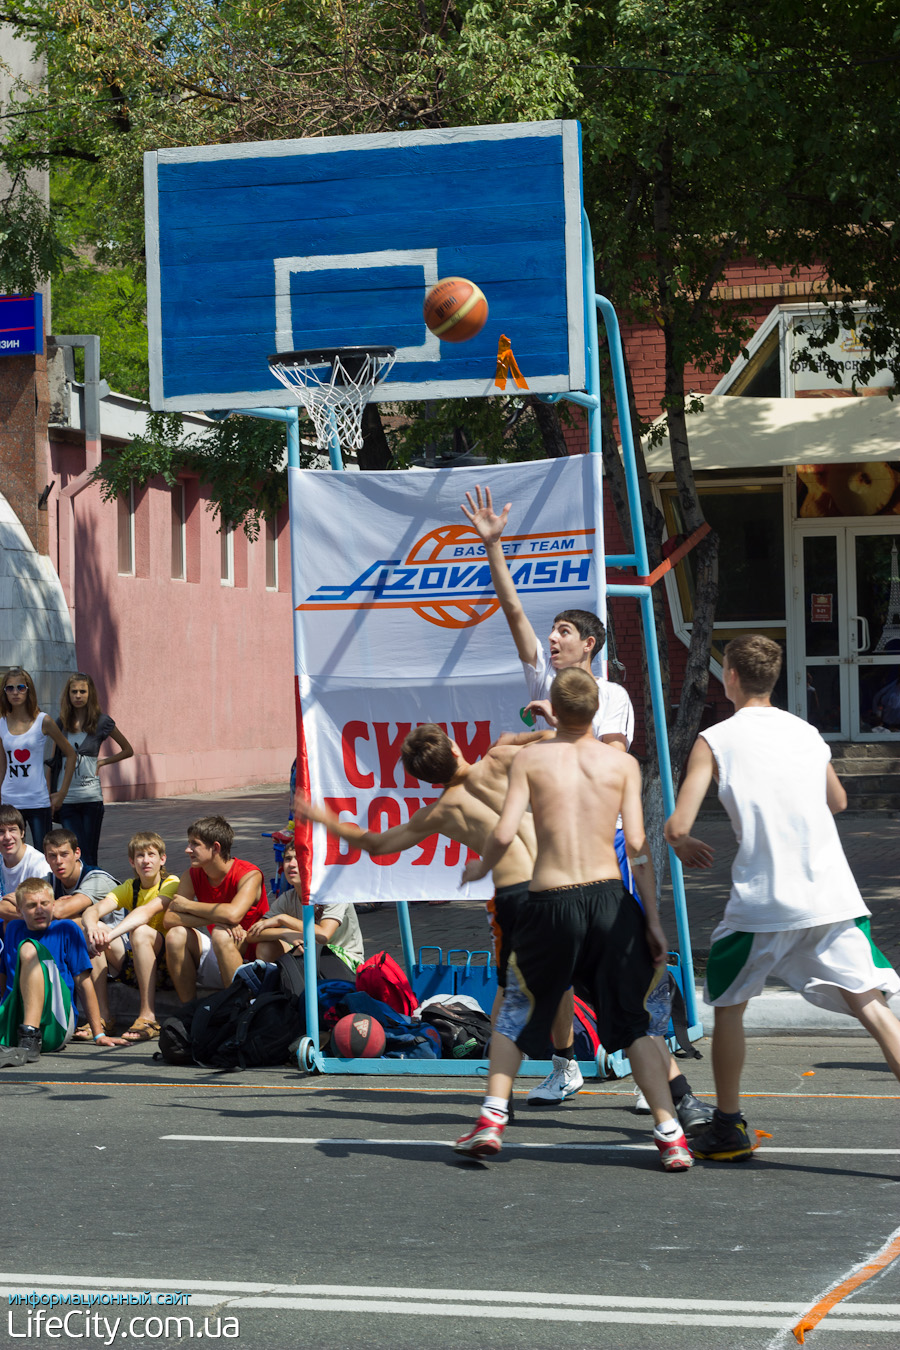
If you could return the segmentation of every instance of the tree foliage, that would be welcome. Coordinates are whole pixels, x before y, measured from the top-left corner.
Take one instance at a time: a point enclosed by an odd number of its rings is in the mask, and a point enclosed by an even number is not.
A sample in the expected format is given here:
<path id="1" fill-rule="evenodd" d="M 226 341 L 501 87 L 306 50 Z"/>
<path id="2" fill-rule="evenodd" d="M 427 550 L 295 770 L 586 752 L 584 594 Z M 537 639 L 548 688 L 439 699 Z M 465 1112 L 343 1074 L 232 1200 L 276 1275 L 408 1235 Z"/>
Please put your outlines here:
<path id="1" fill-rule="evenodd" d="M 720 292 L 728 268 L 746 257 L 787 269 L 814 268 L 836 317 L 851 299 L 870 302 L 865 332 L 880 363 L 900 372 L 900 189 L 896 148 L 900 141 L 900 38 L 895 4 L 881 0 L 734 0 L 460 0 L 217 0 L 182 0 L 176 7 L 135 0 L 19 0 L 7 19 L 32 35 L 46 53 L 51 74 L 49 97 L 33 96 L 27 116 L 16 117 L 2 150 L 8 169 L 64 163 L 75 178 L 94 177 L 92 235 L 103 265 L 142 266 L 141 152 L 164 146 L 568 117 L 580 118 L 584 132 L 585 197 L 594 235 L 598 285 L 625 318 L 659 325 L 666 355 L 663 401 L 683 519 L 691 530 L 704 519 L 689 454 L 689 371 L 726 371 L 751 333 L 747 313 Z M 705 694 L 716 593 L 716 541 L 711 535 L 695 553 L 697 597 L 686 680 L 674 736 L 676 769 L 691 742 Z M 470 406 L 440 413 L 472 441 L 503 443 L 503 413 Z M 644 476 L 642 493 L 652 552 L 658 558 L 662 529 Z M 410 424 L 397 440 L 424 444 L 434 428 Z M 607 466 L 615 494 L 618 462 L 608 443 Z M 383 442 L 371 462 L 385 462 Z"/>
<path id="2" fill-rule="evenodd" d="M 136 438 L 103 460 L 94 477 L 100 482 L 104 501 L 124 494 L 132 481 L 142 486 L 159 475 L 171 486 L 182 472 L 196 473 L 209 490 L 211 510 L 223 526 L 242 526 L 250 539 L 257 538 L 263 517 L 273 517 L 286 500 L 285 431 L 283 423 L 232 414 L 208 429 L 186 436 L 180 415 L 156 412 L 149 417 L 147 435 Z M 301 447 L 301 466 L 311 466 L 317 457 L 315 449 Z"/>

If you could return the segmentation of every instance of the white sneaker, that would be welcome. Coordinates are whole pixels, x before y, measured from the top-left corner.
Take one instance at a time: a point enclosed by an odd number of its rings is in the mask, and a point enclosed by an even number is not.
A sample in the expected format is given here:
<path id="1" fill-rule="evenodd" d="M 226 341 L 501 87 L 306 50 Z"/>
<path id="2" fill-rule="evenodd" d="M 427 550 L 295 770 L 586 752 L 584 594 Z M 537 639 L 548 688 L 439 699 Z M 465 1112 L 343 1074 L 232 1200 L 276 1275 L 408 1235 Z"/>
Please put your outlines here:
<path id="1" fill-rule="evenodd" d="M 633 1110 L 639 1114 L 650 1114 L 651 1110 L 650 1106 L 640 1088 L 636 1085 L 634 1089 L 634 1094 L 635 1100 Z"/>
<path id="2" fill-rule="evenodd" d="M 576 1060 L 569 1060 L 564 1057 L 554 1054 L 552 1058 L 553 1070 L 544 1080 L 529 1093 L 526 1099 L 527 1103 L 532 1105 L 559 1104 L 579 1091 L 583 1085 L 584 1079 Z"/>

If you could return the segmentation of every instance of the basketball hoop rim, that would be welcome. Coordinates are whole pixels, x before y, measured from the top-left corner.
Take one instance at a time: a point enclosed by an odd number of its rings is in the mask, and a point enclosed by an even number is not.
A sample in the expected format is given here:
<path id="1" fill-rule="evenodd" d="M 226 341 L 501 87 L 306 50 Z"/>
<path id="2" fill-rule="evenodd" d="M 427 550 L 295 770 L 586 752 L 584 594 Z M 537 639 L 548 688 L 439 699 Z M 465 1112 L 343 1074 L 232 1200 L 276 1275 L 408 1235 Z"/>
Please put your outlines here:
<path id="1" fill-rule="evenodd" d="M 270 367 L 281 366 L 292 368 L 329 365 L 333 366 L 336 359 L 361 359 L 367 357 L 382 359 L 396 355 L 397 348 L 393 346 L 353 346 L 340 348 L 317 348 L 273 354 L 267 357 Z"/>

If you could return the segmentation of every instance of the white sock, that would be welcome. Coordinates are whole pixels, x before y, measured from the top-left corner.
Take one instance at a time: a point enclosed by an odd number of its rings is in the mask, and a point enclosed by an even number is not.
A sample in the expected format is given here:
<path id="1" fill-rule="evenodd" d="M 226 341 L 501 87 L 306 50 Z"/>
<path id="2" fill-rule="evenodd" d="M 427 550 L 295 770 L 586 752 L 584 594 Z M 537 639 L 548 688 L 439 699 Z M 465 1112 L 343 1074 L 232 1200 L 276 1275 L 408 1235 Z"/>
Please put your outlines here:
<path id="1" fill-rule="evenodd" d="M 678 1136 L 681 1132 L 681 1124 L 675 1119 L 669 1119 L 656 1126 L 654 1130 L 654 1136 L 663 1139 L 670 1139 Z"/>
<path id="2" fill-rule="evenodd" d="M 508 1102 L 501 1098 L 489 1095 L 485 1097 L 482 1108 L 483 1113 L 492 1116 L 501 1117 L 504 1121 L 508 1116 Z"/>

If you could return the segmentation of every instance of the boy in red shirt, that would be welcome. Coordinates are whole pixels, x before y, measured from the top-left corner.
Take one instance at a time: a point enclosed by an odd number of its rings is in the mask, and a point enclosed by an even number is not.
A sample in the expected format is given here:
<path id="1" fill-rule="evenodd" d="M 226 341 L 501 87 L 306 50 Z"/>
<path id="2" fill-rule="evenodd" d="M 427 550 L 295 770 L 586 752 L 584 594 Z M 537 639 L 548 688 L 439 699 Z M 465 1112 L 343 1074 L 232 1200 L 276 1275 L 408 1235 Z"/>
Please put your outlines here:
<path id="1" fill-rule="evenodd" d="M 195 997 L 198 984 L 214 988 L 229 986 L 239 965 L 255 958 L 255 946 L 247 942 L 247 931 L 269 910 L 262 871 L 251 862 L 230 857 L 235 832 L 222 816 L 210 816 L 195 821 L 188 829 L 188 843 L 186 851 L 193 865 L 180 878 L 178 890 L 168 905 L 164 921 L 167 965 L 180 1001 L 186 1002 Z"/>

